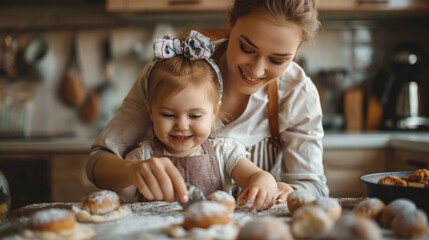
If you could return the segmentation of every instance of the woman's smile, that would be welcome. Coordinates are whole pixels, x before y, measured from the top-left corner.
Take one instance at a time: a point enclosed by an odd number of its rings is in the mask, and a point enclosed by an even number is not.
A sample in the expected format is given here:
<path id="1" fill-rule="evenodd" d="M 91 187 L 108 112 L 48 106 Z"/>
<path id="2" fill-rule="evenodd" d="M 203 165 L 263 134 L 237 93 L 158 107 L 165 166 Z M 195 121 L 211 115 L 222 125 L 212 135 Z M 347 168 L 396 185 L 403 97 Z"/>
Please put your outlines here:
<path id="1" fill-rule="evenodd" d="M 252 78 L 245 73 L 245 71 L 244 71 L 239 67 L 238 67 L 241 77 L 245 83 L 246 83 L 250 85 L 256 85 L 263 81 L 265 79 L 260 77 L 258 78 Z"/>

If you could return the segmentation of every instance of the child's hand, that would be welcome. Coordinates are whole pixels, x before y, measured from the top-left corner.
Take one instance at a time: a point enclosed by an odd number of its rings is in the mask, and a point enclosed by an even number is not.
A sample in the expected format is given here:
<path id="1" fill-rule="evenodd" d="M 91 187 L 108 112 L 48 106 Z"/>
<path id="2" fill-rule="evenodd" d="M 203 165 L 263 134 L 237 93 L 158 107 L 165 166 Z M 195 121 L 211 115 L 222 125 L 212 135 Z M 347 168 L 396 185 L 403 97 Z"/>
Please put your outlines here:
<path id="1" fill-rule="evenodd" d="M 265 171 L 260 171 L 253 176 L 249 184 L 243 191 L 237 199 L 238 205 L 244 205 L 253 209 L 254 210 L 262 210 L 271 208 L 275 203 L 277 196 L 277 185 L 275 180 L 271 174 Z"/>
<path id="2" fill-rule="evenodd" d="M 283 203 L 287 201 L 287 198 L 290 193 L 294 191 L 294 190 L 289 184 L 282 182 L 277 182 L 278 192 L 278 196 L 276 202 L 277 203 Z"/>
<path id="3" fill-rule="evenodd" d="M 183 178 L 175 166 L 168 158 L 164 157 L 156 158 L 158 157 L 153 157 L 144 161 L 135 161 L 130 164 L 127 169 L 130 182 L 138 189 L 145 199 L 172 202 L 177 198 L 182 202 L 188 202 L 188 192 Z"/>

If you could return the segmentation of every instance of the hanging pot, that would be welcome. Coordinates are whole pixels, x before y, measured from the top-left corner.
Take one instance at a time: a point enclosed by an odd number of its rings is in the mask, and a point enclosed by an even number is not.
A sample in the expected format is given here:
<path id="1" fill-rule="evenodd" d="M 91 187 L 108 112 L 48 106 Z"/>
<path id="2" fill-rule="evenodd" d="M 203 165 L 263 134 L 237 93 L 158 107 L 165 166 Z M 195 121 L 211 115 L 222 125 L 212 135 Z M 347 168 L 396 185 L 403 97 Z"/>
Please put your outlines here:
<path id="1" fill-rule="evenodd" d="M 102 48 L 102 58 L 104 62 L 104 70 L 105 76 L 103 81 L 99 84 L 94 87 L 89 93 L 82 105 L 79 111 L 80 120 L 87 125 L 101 125 L 97 127 L 102 128 L 105 123 L 110 119 L 110 115 L 111 104 L 104 99 L 112 98 L 112 96 L 107 96 L 111 93 L 114 86 L 112 81 L 114 72 L 110 39 L 107 35 L 103 41 Z"/>
<path id="2" fill-rule="evenodd" d="M 92 90 L 87 96 L 84 102 L 80 108 L 79 109 L 79 117 L 82 122 L 88 125 L 91 125 L 95 123 L 99 118 L 101 111 L 101 102 L 99 93 L 96 90 Z"/>
<path id="3" fill-rule="evenodd" d="M 72 38 L 71 49 L 69 57 L 62 80 L 60 81 L 58 94 L 61 101 L 66 105 L 73 108 L 78 108 L 82 104 L 85 99 L 85 88 L 80 78 L 79 72 L 79 68 L 77 60 L 77 52 L 75 38 Z"/>

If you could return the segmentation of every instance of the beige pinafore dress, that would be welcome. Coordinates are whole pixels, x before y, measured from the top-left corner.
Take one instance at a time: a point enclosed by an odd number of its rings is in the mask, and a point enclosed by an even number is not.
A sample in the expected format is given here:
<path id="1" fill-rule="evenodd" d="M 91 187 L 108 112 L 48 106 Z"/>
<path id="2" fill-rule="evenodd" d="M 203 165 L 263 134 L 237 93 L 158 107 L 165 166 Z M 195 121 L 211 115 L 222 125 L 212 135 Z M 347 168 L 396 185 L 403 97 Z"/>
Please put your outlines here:
<path id="1" fill-rule="evenodd" d="M 215 157 L 214 151 L 211 142 L 207 139 L 202 143 L 202 147 L 205 155 L 199 156 L 189 156 L 183 157 L 167 156 L 163 154 L 163 145 L 157 138 L 154 142 L 154 157 L 168 157 L 176 167 L 180 173 L 183 177 L 185 182 L 190 183 L 195 186 L 202 190 L 206 196 L 211 193 L 223 189 L 222 181 L 218 162 Z"/>

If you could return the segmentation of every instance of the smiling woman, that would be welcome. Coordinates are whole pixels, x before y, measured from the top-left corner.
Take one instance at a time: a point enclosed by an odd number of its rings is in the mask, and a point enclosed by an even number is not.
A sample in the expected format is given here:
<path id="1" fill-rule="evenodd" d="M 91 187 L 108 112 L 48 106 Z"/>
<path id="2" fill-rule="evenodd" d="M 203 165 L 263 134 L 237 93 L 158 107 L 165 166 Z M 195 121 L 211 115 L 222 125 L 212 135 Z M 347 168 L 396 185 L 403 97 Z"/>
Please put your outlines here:
<path id="1" fill-rule="evenodd" d="M 313 83 L 300 66 L 293 61 L 297 50 L 303 41 L 312 41 L 320 25 L 314 0 L 235 0 L 228 19 L 228 38 L 217 42 L 214 58 L 221 72 L 223 81 L 222 104 L 219 110 L 221 121 L 216 122 L 216 127 L 210 134 L 211 138 L 230 138 L 243 144 L 251 154 L 250 159 L 263 170 L 270 171 L 277 180 L 278 201 L 285 201 L 289 193 L 296 189 L 304 189 L 316 196 L 329 195 L 322 160 L 322 115 L 318 93 Z M 137 143 L 152 137 L 153 130 L 158 131 L 151 123 L 155 114 L 145 110 L 145 100 L 146 94 L 142 88 L 149 83 L 146 77 L 151 67 L 147 66 L 130 92 L 117 114 L 94 142 L 87 170 L 88 177 L 102 187 L 119 191 L 133 184 L 142 193 L 168 186 L 164 189 L 174 192 L 173 196 L 166 195 L 168 200 L 180 198 L 186 193 L 184 184 L 174 185 L 163 177 L 158 178 L 159 183 L 148 186 L 135 179 L 131 181 L 130 172 L 124 171 L 131 162 L 122 160 Z M 275 82 L 278 87 L 278 114 L 280 144 L 278 148 L 272 143 L 267 108 L 268 103 L 267 84 Z M 138 175 L 145 180 L 154 179 L 153 172 L 163 172 L 162 176 L 168 175 L 160 159 L 150 165 L 144 160 Z M 159 117 L 170 117 L 179 115 L 164 111 Z M 189 134 L 172 134 L 181 137 L 176 139 L 185 140 Z M 187 114 L 186 122 L 194 121 Z M 160 192 L 156 199 L 166 197 Z M 189 96 L 182 96 L 180 100 L 188 99 Z M 237 166 L 243 161 L 239 160 Z"/>

